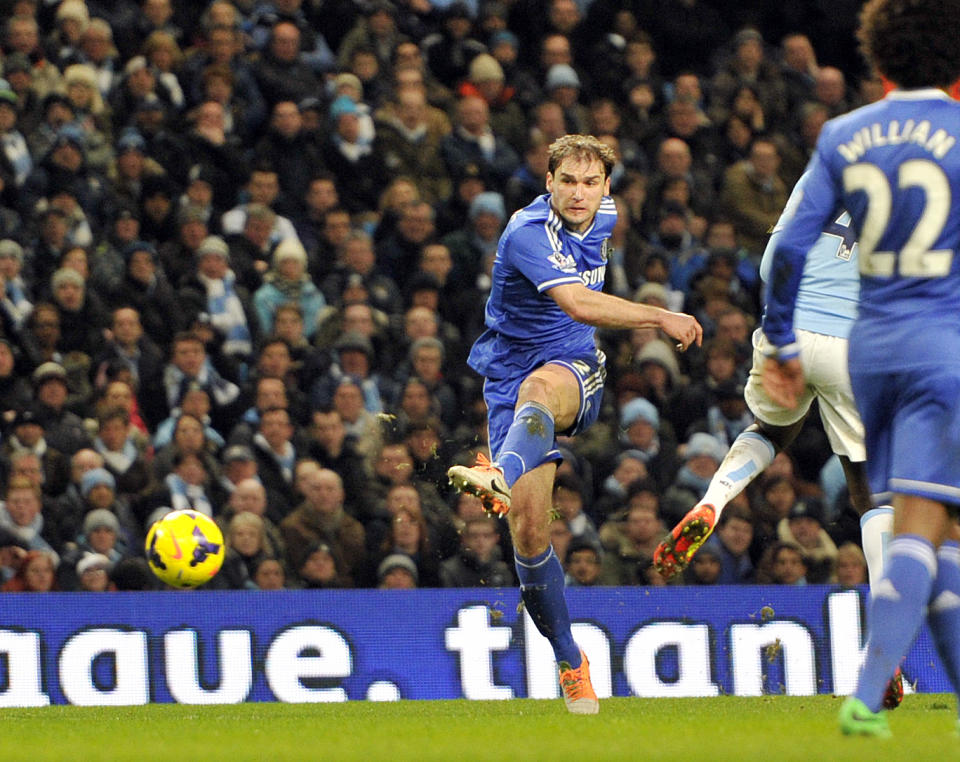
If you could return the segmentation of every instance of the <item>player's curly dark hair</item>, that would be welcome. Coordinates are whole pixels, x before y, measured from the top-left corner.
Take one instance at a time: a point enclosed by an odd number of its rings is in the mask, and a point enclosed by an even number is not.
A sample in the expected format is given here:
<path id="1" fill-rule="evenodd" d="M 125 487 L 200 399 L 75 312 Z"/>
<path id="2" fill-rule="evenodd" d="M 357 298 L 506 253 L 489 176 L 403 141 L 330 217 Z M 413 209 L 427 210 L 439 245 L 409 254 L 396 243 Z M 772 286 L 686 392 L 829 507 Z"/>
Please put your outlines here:
<path id="1" fill-rule="evenodd" d="M 603 164 L 605 177 L 609 178 L 616 162 L 616 157 L 613 149 L 601 142 L 595 137 L 591 135 L 568 134 L 557 139 L 549 147 L 549 154 L 548 171 L 553 175 L 565 158 L 574 157 L 579 160 L 598 160 Z"/>
<path id="2" fill-rule="evenodd" d="M 861 11 L 858 35 L 862 51 L 869 64 L 901 88 L 948 87 L 960 77 L 960 8 L 955 0 L 870 0 Z"/>

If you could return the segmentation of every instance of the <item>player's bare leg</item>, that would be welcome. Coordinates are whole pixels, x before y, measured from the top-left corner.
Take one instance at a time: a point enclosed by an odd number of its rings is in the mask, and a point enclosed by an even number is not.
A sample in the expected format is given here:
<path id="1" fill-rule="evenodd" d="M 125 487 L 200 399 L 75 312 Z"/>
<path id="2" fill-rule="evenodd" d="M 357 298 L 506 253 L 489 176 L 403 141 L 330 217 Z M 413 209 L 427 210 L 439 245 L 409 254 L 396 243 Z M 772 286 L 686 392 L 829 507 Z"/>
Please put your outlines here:
<path id="1" fill-rule="evenodd" d="M 564 430 L 572 425 L 579 409 L 579 385 L 573 373 L 564 366 L 548 364 L 532 372 L 519 387 L 514 425 L 516 437 L 509 437 L 500 453 L 491 454 L 498 459 L 495 463 L 479 452 L 475 466 L 452 466 L 447 472 L 451 483 L 459 490 L 478 496 L 487 512 L 501 516 L 507 515 L 512 506 L 512 484 L 540 460 L 542 446 L 552 447 L 552 433 L 547 433 L 548 426 L 555 430 Z M 529 465 L 524 458 L 532 460 Z"/>

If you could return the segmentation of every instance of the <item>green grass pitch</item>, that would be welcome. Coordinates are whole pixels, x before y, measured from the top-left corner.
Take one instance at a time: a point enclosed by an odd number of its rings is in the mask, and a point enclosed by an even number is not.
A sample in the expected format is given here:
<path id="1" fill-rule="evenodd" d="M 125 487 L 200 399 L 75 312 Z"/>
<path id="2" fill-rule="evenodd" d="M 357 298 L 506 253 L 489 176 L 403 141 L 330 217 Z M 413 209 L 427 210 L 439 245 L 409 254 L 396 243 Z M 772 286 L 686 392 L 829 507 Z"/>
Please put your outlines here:
<path id="1" fill-rule="evenodd" d="M 687 699 L 616 698 L 603 701 L 599 716 L 568 716 L 560 701 L 517 700 L 498 702 L 444 701 L 367 702 L 315 705 L 253 704 L 207 707 L 174 705 L 110 708 L 51 707 L 40 709 L 0 709 L 0 758 L 5 762 L 56 760 L 166 762 L 198 762 L 256 760 L 500 760 L 673 760 L 749 761 L 822 760 L 960 760 L 960 738 L 956 733 L 955 699 L 944 695 L 910 695 L 890 717 L 893 740 L 845 738 L 837 731 L 835 717 L 842 700 L 833 696 Z"/>

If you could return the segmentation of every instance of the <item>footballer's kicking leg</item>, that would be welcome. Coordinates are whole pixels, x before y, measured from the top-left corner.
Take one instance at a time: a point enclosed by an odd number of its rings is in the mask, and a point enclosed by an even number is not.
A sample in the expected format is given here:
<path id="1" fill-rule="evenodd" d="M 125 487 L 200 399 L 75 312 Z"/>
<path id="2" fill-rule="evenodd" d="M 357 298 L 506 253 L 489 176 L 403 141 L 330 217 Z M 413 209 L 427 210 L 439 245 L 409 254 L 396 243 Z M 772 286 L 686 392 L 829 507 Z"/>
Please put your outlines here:
<path id="1" fill-rule="evenodd" d="M 573 639 L 564 593 L 565 584 L 562 566 L 549 542 L 549 518 L 552 507 L 552 490 L 557 458 L 552 456 L 555 431 L 569 429 L 576 421 L 581 403 L 580 384 L 571 370 L 563 365 L 549 364 L 531 373 L 520 385 L 513 420 L 493 463 L 485 462 L 471 468 L 456 466 L 447 471 L 456 488 L 476 493 L 485 504 L 505 505 L 505 510 L 492 509 L 508 518 L 515 550 L 515 562 L 524 605 L 538 629 L 551 644 L 559 667 L 561 687 L 567 709 L 573 713 L 592 714 L 599 712 L 599 704 L 590 682 L 588 661 Z"/>

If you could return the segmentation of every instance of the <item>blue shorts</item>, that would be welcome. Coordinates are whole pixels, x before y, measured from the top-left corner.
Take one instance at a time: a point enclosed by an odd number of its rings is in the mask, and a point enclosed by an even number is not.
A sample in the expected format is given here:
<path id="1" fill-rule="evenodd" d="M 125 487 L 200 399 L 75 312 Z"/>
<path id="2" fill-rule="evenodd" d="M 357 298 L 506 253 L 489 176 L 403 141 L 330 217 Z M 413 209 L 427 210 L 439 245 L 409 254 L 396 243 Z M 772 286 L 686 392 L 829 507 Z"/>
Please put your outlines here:
<path id="1" fill-rule="evenodd" d="M 883 497 L 893 493 L 916 495 L 953 505 L 960 504 L 960 405 L 960 367 L 927 367 L 884 373 L 850 372 L 853 391 L 864 424 L 867 455 L 866 465 L 871 491 Z"/>
<path id="2" fill-rule="evenodd" d="M 599 414 L 606 375 L 604 353 L 598 349 L 595 355 L 569 360 L 552 360 L 545 364 L 560 365 L 569 369 L 577 379 L 580 392 L 580 406 L 574 423 L 568 430 L 556 433 L 563 435 L 574 435 L 585 430 L 596 421 Z M 527 375 L 501 379 L 486 379 L 484 386 L 484 396 L 488 411 L 488 427 L 489 445 L 492 459 L 496 460 L 508 431 L 513 421 L 519 388 Z M 562 460 L 555 439 L 553 445 L 539 466 L 546 462 Z"/>

